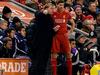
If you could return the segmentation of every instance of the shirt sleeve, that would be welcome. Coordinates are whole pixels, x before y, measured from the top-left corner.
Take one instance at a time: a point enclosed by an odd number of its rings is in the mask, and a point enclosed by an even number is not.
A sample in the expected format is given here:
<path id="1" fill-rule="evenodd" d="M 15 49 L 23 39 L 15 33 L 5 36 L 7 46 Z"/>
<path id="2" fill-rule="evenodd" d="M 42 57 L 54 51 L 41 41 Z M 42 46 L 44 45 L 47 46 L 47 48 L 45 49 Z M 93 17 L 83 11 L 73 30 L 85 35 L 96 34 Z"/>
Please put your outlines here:
<path id="1" fill-rule="evenodd" d="M 71 15 L 68 11 L 67 13 L 67 16 L 68 20 L 72 19 Z"/>

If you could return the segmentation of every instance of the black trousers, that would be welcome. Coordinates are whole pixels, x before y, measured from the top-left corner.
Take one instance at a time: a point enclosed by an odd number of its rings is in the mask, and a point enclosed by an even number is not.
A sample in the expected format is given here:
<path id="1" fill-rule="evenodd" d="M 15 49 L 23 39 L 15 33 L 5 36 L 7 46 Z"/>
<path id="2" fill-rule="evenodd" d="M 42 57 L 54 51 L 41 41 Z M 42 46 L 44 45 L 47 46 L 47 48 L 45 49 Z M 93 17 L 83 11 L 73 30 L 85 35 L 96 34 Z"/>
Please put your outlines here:
<path id="1" fill-rule="evenodd" d="M 35 53 L 35 55 L 33 52 L 32 65 L 29 72 L 30 74 L 28 75 L 45 75 L 48 61 L 50 57 L 50 52 L 49 52 L 42 50 L 40 51 Z"/>

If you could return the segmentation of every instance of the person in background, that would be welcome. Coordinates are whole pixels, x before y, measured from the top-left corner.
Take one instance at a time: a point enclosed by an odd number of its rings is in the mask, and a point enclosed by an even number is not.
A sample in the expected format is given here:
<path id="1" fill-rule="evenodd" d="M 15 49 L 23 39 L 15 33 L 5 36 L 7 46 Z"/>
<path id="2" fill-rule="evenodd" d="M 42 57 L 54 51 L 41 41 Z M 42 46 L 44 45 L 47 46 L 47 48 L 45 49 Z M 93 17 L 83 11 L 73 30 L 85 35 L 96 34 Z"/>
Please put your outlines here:
<path id="1" fill-rule="evenodd" d="M 4 37 L 6 36 L 6 32 L 5 32 L 8 27 L 7 26 L 7 21 L 3 20 L 5 19 L 0 19 L 0 48 L 3 44 L 3 42 L 2 42 Z"/>
<path id="2" fill-rule="evenodd" d="M 83 23 L 85 16 L 83 13 L 82 8 L 80 5 L 76 5 L 75 7 L 74 5 L 74 10 L 76 14 L 75 22 L 77 25 L 75 26 L 79 29 L 82 29 L 83 27 L 82 21 Z"/>
<path id="3" fill-rule="evenodd" d="M 79 53 L 76 47 L 76 41 L 73 39 L 69 39 L 70 41 L 71 50 L 72 60 L 72 75 L 77 75 L 77 73 L 79 70 L 79 64 L 78 66 L 79 62 Z"/>
<path id="4" fill-rule="evenodd" d="M 82 70 L 83 66 L 83 65 L 88 63 L 87 55 L 87 51 L 85 47 L 84 46 L 85 42 L 86 44 L 88 40 L 87 37 L 81 34 L 82 35 L 78 35 L 78 37 L 76 39 L 76 48 L 78 49 L 79 55 L 79 69 L 80 75 Z"/>
<path id="5" fill-rule="evenodd" d="M 0 19 L 0 36 L 4 35 L 5 34 L 5 30 L 8 28 L 7 25 L 7 21 L 3 20 L 5 19 Z"/>
<path id="6" fill-rule="evenodd" d="M 83 23 L 83 28 L 81 30 L 88 33 L 93 32 L 95 29 L 95 23 L 94 19 L 92 15 L 87 15 L 89 16 L 85 16 Z"/>
<path id="7" fill-rule="evenodd" d="M 92 43 L 90 39 L 84 46 L 87 50 L 86 49 L 87 52 L 87 56 L 88 62 L 87 65 L 88 63 L 91 67 L 97 62 L 99 55 L 99 51 L 97 50 L 97 46 L 96 42 L 94 43 L 93 41 Z"/>
<path id="8" fill-rule="evenodd" d="M 84 0 L 75 0 L 74 3 L 74 5 L 81 5 L 83 8 L 84 4 Z"/>
<path id="9" fill-rule="evenodd" d="M 75 0 L 65 0 L 65 3 L 69 4 L 71 7 L 73 5 L 73 1 Z"/>
<path id="10" fill-rule="evenodd" d="M 9 28 L 14 28 L 17 32 L 18 28 L 18 27 L 22 26 L 22 22 L 21 22 L 20 18 L 16 17 L 15 16 L 9 26 Z"/>
<path id="11" fill-rule="evenodd" d="M 14 50 L 12 50 L 12 42 L 11 38 L 7 37 L 3 38 L 3 45 L 0 49 L 0 58 L 12 58 L 14 53 Z"/>
<path id="12" fill-rule="evenodd" d="M 16 30 L 12 28 L 8 28 L 6 31 L 6 37 L 10 37 L 12 40 L 12 49 L 15 50 L 15 36 Z"/>
<path id="13" fill-rule="evenodd" d="M 11 17 L 12 11 L 9 7 L 5 6 L 4 7 L 2 11 L 2 18 L 8 22 L 7 25 L 8 23 L 8 28 L 9 26 Z"/>
<path id="14" fill-rule="evenodd" d="M 86 9 L 84 14 L 87 16 L 88 15 L 92 15 L 94 19 L 96 19 L 97 9 L 95 2 L 89 2 L 89 5 L 87 11 Z"/>
<path id="15" fill-rule="evenodd" d="M 22 26 L 18 28 L 18 31 L 15 36 L 15 50 L 17 50 L 17 55 L 15 56 L 22 56 L 23 54 L 26 55 L 28 54 L 28 49 L 26 36 L 26 32 L 24 27 Z"/>
<path id="16" fill-rule="evenodd" d="M 95 30 L 97 35 L 97 39 L 98 49 L 100 52 L 100 13 L 98 13 L 96 17 L 96 26 Z"/>

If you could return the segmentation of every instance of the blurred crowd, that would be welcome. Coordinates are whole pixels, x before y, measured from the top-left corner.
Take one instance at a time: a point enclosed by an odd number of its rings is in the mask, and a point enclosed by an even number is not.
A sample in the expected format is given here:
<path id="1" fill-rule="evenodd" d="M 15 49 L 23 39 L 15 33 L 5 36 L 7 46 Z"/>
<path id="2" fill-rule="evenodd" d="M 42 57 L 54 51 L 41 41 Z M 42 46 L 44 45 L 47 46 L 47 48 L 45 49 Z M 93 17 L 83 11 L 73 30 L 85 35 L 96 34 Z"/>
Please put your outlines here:
<path id="1" fill-rule="evenodd" d="M 96 63 L 100 61 L 100 32 L 99 34 L 100 28 L 100 4 L 99 0 L 66 0 L 65 2 L 64 0 L 64 5 L 65 11 L 70 13 L 70 15 L 73 19 L 75 23 L 75 28 L 76 28 L 89 34 L 87 35 L 86 35 L 78 31 L 76 32 L 72 32 L 70 27 L 66 27 L 68 30 L 69 39 L 70 43 L 71 50 L 72 64 L 73 67 L 72 68 L 73 74 L 71 75 L 77 75 L 77 71 L 78 72 L 82 73 L 83 68 L 85 64 L 88 64 L 90 68 Z M 32 50 L 32 45 L 30 44 L 33 44 L 32 42 L 36 40 L 33 39 L 33 35 L 37 36 L 36 35 L 38 32 L 35 34 L 31 33 L 34 32 L 34 28 L 36 29 L 36 27 L 34 27 L 36 21 L 37 14 L 33 14 L 35 15 L 33 19 L 30 21 L 30 25 L 26 26 L 24 24 L 18 16 L 16 16 L 12 18 L 11 17 L 12 12 L 10 8 L 6 6 L 3 9 L 2 13 L 2 17 L 0 20 L 0 58 L 26 58 L 33 59 L 33 53 L 35 57 L 35 55 Z M 49 0 L 45 1 L 39 0 L 40 1 L 35 0 L 31 3 L 27 3 L 26 5 L 41 12 L 48 13 L 46 10 L 48 8 L 48 4 L 51 3 L 53 12 L 54 11 L 56 11 L 56 2 L 60 0 Z M 62 59 L 67 58 L 63 55 L 62 54 L 58 62 L 62 61 L 61 64 L 64 63 L 65 60 Z M 71 25 L 69 24 L 72 24 L 68 21 L 69 22 L 65 24 Z M 37 43 L 34 43 L 35 44 L 33 45 L 37 45 Z M 40 38 L 41 37 L 40 39 L 42 39 L 41 34 Z M 40 53 L 39 53 L 40 55 L 42 54 Z M 46 38 L 45 40 L 47 40 Z M 32 62 L 34 62 L 33 60 Z"/>

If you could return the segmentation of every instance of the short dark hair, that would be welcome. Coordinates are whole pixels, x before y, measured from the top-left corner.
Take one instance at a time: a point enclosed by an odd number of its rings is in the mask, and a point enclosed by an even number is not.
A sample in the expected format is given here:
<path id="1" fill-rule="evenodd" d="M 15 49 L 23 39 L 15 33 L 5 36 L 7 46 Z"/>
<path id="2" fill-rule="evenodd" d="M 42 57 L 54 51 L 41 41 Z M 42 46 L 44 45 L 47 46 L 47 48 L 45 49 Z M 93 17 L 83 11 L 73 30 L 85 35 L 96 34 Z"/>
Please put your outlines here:
<path id="1" fill-rule="evenodd" d="M 70 43 L 73 41 L 77 41 L 74 39 L 69 39 Z"/>
<path id="2" fill-rule="evenodd" d="M 62 0 L 56 2 L 58 3 L 56 4 L 63 3 L 65 2 Z"/>
<path id="3" fill-rule="evenodd" d="M 11 31 L 15 31 L 15 29 L 13 28 L 8 28 L 6 31 L 6 33 L 10 33 Z"/>
<path id="4" fill-rule="evenodd" d="M 89 6 L 92 4 L 96 4 L 93 2 L 89 2 Z"/>
<path id="5" fill-rule="evenodd" d="M 3 10 L 2 11 L 3 14 L 12 13 L 12 11 L 8 6 L 4 6 Z"/>
<path id="6" fill-rule="evenodd" d="M 24 28 L 26 27 L 22 26 L 19 26 L 17 30 L 20 31 Z"/>
<path id="7" fill-rule="evenodd" d="M 21 22 L 20 18 L 16 17 L 14 17 L 12 21 L 14 23 Z"/>

